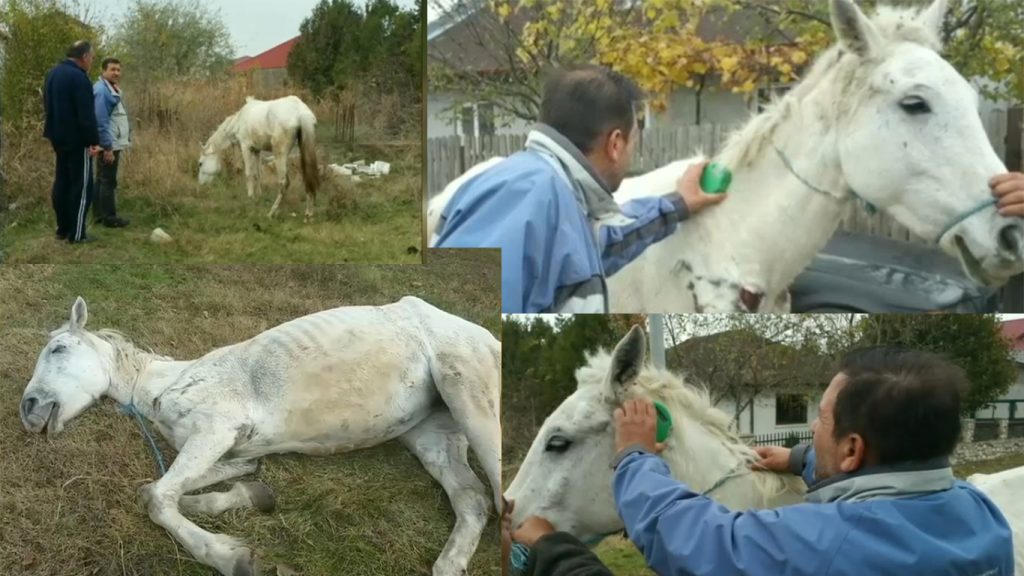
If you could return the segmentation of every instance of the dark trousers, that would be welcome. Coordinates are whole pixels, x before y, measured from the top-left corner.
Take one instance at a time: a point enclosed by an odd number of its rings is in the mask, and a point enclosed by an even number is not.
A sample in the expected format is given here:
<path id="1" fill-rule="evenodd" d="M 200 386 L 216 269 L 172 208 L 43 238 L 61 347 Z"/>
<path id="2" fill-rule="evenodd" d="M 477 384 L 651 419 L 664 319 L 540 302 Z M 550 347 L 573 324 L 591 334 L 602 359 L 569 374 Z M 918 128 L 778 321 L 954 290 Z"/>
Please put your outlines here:
<path id="1" fill-rule="evenodd" d="M 116 219 L 116 199 L 117 181 L 120 151 L 113 151 L 114 159 L 112 163 L 108 164 L 103 161 L 102 151 L 97 158 L 97 181 L 96 185 L 98 191 L 96 202 L 93 206 L 93 216 L 95 221 L 100 222 Z"/>
<path id="2" fill-rule="evenodd" d="M 52 202 L 57 222 L 57 235 L 71 242 L 81 241 L 86 238 L 86 225 L 87 215 L 93 196 L 92 162 L 88 155 L 88 148 L 56 148 L 56 168 L 52 194 Z"/>

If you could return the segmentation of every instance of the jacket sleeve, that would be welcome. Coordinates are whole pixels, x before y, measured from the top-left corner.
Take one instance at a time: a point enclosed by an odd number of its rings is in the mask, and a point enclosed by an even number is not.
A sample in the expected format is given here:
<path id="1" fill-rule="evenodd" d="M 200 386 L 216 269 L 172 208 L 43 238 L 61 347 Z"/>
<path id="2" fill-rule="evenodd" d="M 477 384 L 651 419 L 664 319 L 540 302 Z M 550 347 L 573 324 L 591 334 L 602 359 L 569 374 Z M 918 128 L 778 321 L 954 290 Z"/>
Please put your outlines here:
<path id="1" fill-rule="evenodd" d="M 113 143 L 113 139 L 110 120 L 110 111 L 106 91 L 100 82 L 93 86 L 94 98 L 94 105 L 95 113 L 99 135 L 99 144 L 106 150 L 112 149 Z"/>
<path id="2" fill-rule="evenodd" d="M 630 221 L 624 224 L 610 224 L 602 225 L 598 234 L 605 274 L 611 276 L 638 257 L 650 246 L 662 240 L 676 230 L 677 223 L 689 217 L 688 208 L 676 192 L 660 197 L 634 199 L 622 205 L 621 210 Z"/>
<path id="3" fill-rule="evenodd" d="M 563 532 L 555 532 L 539 539 L 530 551 L 530 558 L 525 572 L 527 576 L 615 576 L 589 548 L 570 534 Z"/>
<path id="4" fill-rule="evenodd" d="M 801 476 L 804 480 L 806 485 L 809 487 L 815 482 L 814 476 L 816 464 L 816 455 L 812 443 L 804 442 L 791 447 L 789 467 L 792 473 Z"/>
<path id="5" fill-rule="evenodd" d="M 768 510 L 733 512 L 709 498 L 701 496 L 670 476 L 669 468 L 659 456 L 634 452 L 623 459 L 614 473 L 613 488 L 617 509 L 624 522 L 628 535 L 644 555 L 648 566 L 661 575 L 763 574 L 818 575 L 825 573 L 845 536 L 844 530 L 822 530 L 823 526 L 834 525 L 839 519 L 834 508 L 820 504 L 803 504 Z"/>
<path id="6" fill-rule="evenodd" d="M 98 131 L 94 97 L 92 85 L 87 78 L 83 78 L 76 83 L 75 92 L 75 111 L 78 122 L 78 128 L 86 146 L 100 145 L 100 139 Z"/>

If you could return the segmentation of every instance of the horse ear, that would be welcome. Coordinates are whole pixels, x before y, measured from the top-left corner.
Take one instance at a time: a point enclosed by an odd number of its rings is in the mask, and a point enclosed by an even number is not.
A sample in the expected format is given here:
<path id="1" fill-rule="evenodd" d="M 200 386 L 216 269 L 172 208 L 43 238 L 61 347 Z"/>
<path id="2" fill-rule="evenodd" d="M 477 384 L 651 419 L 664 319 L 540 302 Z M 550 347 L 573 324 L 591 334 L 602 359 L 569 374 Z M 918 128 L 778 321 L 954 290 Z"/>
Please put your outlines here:
<path id="1" fill-rule="evenodd" d="M 73 329 L 80 329 L 85 327 L 88 315 L 86 302 L 80 295 L 76 300 L 71 309 L 70 318 L 70 327 Z"/>
<path id="2" fill-rule="evenodd" d="M 613 353 L 608 380 L 612 393 L 617 396 L 623 390 L 634 383 L 645 361 L 647 343 L 645 334 L 641 325 L 635 325 L 630 331 L 617 345 Z"/>
<path id="3" fill-rule="evenodd" d="M 921 24 L 928 29 L 933 31 L 938 37 L 942 38 L 942 26 L 948 7 L 948 0 L 935 0 L 926 10 L 921 13 L 920 20 Z"/>
<path id="4" fill-rule="evenodd" d="M 841 46 L 846 50 L 863 57 L 870 55 L 872 51 L 881 44 L 881 37 L 874 25 L 863 13 L 853 0 L 830 0 L 830 8 L 832 25 Z"/>

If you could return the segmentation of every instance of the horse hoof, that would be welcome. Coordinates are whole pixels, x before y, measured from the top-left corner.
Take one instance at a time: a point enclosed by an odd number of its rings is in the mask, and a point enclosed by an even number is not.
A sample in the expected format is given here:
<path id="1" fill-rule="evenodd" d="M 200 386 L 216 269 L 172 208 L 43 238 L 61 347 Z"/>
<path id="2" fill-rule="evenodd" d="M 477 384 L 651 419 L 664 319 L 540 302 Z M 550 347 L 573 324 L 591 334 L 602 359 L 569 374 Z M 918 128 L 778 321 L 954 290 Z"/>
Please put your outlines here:
<path id="1" fill-rule="evenodd" d="M 276 498 L 271 488 L 263 482 L 245 482 L 244 486 L 249 495 L 254 507 L 261 512 L 265 513 L 269 513 L 273 512 L 276 506 Z"/>
<path id="2" fill-rule="evenodd" d="M 242 548 L 239 551 L 232 569 L 231 576 L 258 576 L 258 572 L 256 568 L 254 559 L 249 548 Z"/>

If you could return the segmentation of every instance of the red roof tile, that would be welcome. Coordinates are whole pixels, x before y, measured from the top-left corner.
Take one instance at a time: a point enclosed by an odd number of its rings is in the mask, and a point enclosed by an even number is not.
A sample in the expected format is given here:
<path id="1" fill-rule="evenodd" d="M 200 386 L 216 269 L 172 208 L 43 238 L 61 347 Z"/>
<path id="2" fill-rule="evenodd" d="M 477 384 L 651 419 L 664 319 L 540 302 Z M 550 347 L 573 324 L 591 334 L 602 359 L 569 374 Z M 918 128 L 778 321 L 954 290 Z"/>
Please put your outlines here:
<path id="1" fill-rule="evenodd" d="M 257 68 L 260 69 L 269 69 L 286 68 L 287 64 L 288 56 L 301 36 L 297 36 L 264 52 L 240 62 L 236 63 L 233 67 L 233 71 L 239 72 Z"/>
<path id="2" fill-rule="evenodd" d="M 1024 351 L 1024 319 L 1019 319 L 1002 322 L 1002 332 L 1003 336 L 1010 340 L 1014 349 L 1020 351 Z"/>

